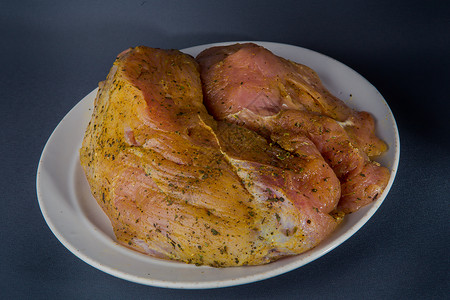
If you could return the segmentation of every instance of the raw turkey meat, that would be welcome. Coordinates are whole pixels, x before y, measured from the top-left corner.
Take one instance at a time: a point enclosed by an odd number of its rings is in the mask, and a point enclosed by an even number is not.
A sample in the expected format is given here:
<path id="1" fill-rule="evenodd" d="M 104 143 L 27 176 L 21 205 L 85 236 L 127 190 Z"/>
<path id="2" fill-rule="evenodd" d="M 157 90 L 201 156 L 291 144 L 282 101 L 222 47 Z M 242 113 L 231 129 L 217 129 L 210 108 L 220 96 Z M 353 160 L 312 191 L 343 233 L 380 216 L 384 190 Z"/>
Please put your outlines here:
<path id="1" fill-rule="evenodd" d="M 336 209 L 341 195 L 341 185 L 336 172 L 336 161 L 325 155 L 328 144 L 315 132 L 321 129 L 340 139 L 347 139 L 347 133 L 328 115 L 313 121 L 309 110 L 292 111 L 273 117 L 272 112 L 279 112 L 276 106 L 255 116 L 269 116 L 273 122 L 256 117 L 255 123 L 262 121 L 269 126 L 269 134 L 256 125 L 249 129 L 238 124 L 215 120 L 205 109 L 198 63 L 193 58 L 178 51 L 136 47 L 125 51 L 118 56 L 106 80 L 100 84 L 91 121 L 88 126 L 80 151 L 80 160 L 94 197 L 109 218 L 118 241 L 125 246 L 155 257 L 218 267 L 264 264 L 284 256 L 302 253 L 314 247 L 329 235 L 342 220 L 344 214 Z M 377 169 L 357 148 L 352 148 L 362 159 L 356 163 L 366 174 L 367 181 Z M 344 107 L 335 114 L 343 122 L 353 115 Z M 240 109 L 225 112 L 220 119 L 239 113 Z M 279 129 L 284 123 L 289 130 L 284 132 Z M 304 127 L 297 127 L 296 122 L 304 122 Z M 208 99 L 215 99 L 211 94 L 207 93 Z"/>
<path id="2" fill-rule="evenodd" d="M 218 120 L 225 120 L 253 130 L 284 149 L 301 157 L 309 158 L 318 151 L 333 170 L 341 182 L 341 197 L 337 210 L 344 213 L 354 212 L 376 199 L 382 192 L 388 183 L 390 171 L 369 158 L 382 154 L 387 148 L 386 144 L 375 135 L 375 124 L 373 118 L 369 113 L 355 111 L 330 93 L 322 84 L 317 74 L 308 67 L 277 56 L 265 48 L 252 43 L 246 43 L 208 48 L 200 53 L 196 58 L 200 65 L 206 106 L 211 114 Z"/>

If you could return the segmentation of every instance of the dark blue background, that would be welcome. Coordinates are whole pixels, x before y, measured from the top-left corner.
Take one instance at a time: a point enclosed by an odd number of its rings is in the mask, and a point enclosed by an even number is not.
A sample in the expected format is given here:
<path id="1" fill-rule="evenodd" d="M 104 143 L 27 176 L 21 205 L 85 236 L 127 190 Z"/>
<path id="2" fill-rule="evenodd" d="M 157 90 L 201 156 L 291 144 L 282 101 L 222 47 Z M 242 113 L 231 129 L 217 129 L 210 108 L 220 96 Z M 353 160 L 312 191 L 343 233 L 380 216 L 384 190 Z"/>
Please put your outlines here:
<path id="1" fill-rule="evenodd" d="M 0 195 L 2 211 L 0 231 L 0 294 L 2 298 L 117 299 L 123 298 L 198 299 L 262 298 L 349 299 L 382 298 L 386 299 L 445 298 L 450 293 L 449 258 L 450 234 L 449 221 L 450 187 L 450 98 L 450 7 L 447 1 L 359 1 L 147 1 L 0 1 Z M 230 40 L 255 40 L 279 42 L 305 47 L 333 57 L 354 69 L 375 85 L 389 103 L 398 123 L 401 139 L 401 161 L 396 180 L 386 200 L 374 217 L 353 237 L 327 255 L 303 267 L 272 279 L 241 286 L 212 290 L 175 290 L 144 286 L 118 279 L 95 269 L 74 256 L 53 236 L 40 213 L 35 188 L 36 171 L 41 152 L 52 131 L 67 112 L 105 77 L 117 54 L 130 46 L 144 45 L 165 48 L 184 48 L 195 45 Z"/>

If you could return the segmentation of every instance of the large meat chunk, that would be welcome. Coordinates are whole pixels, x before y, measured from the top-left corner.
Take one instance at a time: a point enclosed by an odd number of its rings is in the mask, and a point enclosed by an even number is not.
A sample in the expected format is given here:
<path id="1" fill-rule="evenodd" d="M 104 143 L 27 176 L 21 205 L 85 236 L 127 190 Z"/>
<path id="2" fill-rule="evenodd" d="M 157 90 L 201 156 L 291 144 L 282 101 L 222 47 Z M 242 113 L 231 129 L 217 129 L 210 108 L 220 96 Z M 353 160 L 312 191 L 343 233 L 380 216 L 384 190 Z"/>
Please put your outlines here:
<path id="1" fill-rule="evenodd" d="M 105 82 L 101 83 L 95 102 L 95 107 L 80 150 L 80 159 L 93 195 L 110 220 L 118 241 L 128 247 L 153 256 L 196 264 L 216 266 L 231 266 L 263 264 L 283 256 L 301 253 L 315 246 L 334 230 L 341 220 L 341 215 L 334 213 L 341 193 L 339 181 L 317 150 L 306 145 L 298 148 L 310 152 L 308 158 L 286 151 L 250 130 L 233 124 L 215 121 L 204 108 L 199 66 L 193 58 L 178 51 L 137 47 L 123 52 L 117 58 Z"/>
<path id="2" fill-rule="evenodd" d="M 375 135 L 374 121 L 370 113 L 354 111 L 333 95 L 323 86 L 317 74 L 311 69 L 303 65 L 278 57 L 263 47 L 250 43 L 208 48 L 197 56 L 197 60 L 200 64 L 205 97 L 205 104 L 216 119 L 229 121 L 249 128 L 271 140 L 287 150 L 305 157 L 310 155 L 310 150 L 314 145 L 335 172 L 342 183 L 342 197 L 337 209 L 345 213 L 353 212 L 377 198 L 386 186 L 389 178 L 389 171 L 368 158 L 385 152 L 387 145 Z M 305 144 L 310 146 L 306 152 L 303 148 Z"/>

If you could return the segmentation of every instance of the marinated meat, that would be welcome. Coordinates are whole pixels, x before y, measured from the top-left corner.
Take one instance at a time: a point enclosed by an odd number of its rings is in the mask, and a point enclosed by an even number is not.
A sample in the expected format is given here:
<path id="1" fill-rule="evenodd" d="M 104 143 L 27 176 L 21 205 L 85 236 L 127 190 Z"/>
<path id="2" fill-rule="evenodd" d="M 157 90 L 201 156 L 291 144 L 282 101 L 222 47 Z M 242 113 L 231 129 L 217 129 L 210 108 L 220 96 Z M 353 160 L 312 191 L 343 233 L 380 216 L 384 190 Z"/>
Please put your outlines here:
<path id="1" fill-rule="evenodd" d="M 368 158 L 383 153 L 387 148 L 386 144 L 375 135 L 375 123 L 370 113 L 354 111 L 333 95 L 323 86 L 317 74 L 311 69 L 303 65 L 278 57 L 263 47 L 250 43 L 208 48 L 196 57 L 200 65 L 206 107 L 217 120 L 224 120 L 250 128 L 285 149 L 302 157 L 308 157 L 313 153 L 319 152 L 334 171 L 341 182 L 342 195 L 338 207 L 338 212 L 351 213 L 376 199 L 382 192 L 387 184 L 390 174 L 388 170 Z"/>
<path id="2" fill-rule="evenodd" d="M 313 135 L 299 135 L 288 141 L 281 132 L 272 132 L 275 143 L 247 128 L 214 119 L 209 115 L 204 105 L 198 64 L 193 58 L 178 51 L 137 47 L 123 52 L 117 58 L 105 82 L 101 82 L 93 113 L 80 150 L 80 160 L 95 199 L 109 218 L 118 241 L 128 247 L 155 257 L 218 267 L 263 264 L 287 255 L 294 255 L 313 248 L 333 231 L 342 219 L 342 214 L 335 211 L 341 195 L 341 185 L 335 173 L 313 143 Z M 284 144 L 293 142 L 292 149 Z"/>
<path id="3" fill-rule="evenodd" d="M 262 116 L 270 116 L 287 109 L 304 110 L 332 118 L 340 122 L 351 138 L 353 142 L 369 156 L 376 156 L 387 150 L 387 145 L 374 134 L 374 121 L 371 115 L 366 112 L 358 112 L 351 109 L 343 102 L 328 91 L 322 84 L 317 74 L 307 66 L 278 57 L 268 50 L 253 43 L 246 43 L 227 46 L 212 47 L 205 50 L 196 57 L 202 68 L 201 74 L 206 98 L 205 104 L 211 114 L 220 121 L 246 108 Z"/>

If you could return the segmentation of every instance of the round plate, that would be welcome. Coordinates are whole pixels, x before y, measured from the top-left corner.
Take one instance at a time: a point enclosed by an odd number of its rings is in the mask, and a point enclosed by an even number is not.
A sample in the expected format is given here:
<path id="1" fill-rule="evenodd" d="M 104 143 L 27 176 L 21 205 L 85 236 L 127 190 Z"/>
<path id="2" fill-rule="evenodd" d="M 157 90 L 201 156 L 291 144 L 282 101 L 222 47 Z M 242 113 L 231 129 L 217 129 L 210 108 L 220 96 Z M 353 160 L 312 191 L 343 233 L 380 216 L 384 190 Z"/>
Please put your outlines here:
<path id="1" fill-rule="evenodd" d="M 341 226 L 317 247 L 303 254 L 282 259 L 266 265 L 226 268 L 199 267 L 182 263 L 162 260 L 147 256 L 121 246 L 116 242 L 110 222 L 91 195 L 89 186 L 79 162 L 79 150 L 86 128 L 91 116 L 93 104 L 97 89 L 93 91 L 82 100 L 63 118 L 50 137 L 42 153 L 37 173 L 37 191 L 40 208 L 48 226 L 65 247 L 82 260 L 98 269 L 117 277 L 143 284 L 160 287 L 193 289 L 226 287 L 258 281 L 282 274 L 300 267 L 320 257 L 344 242 L 363 226 L 374 214 L 386 197 L 395 177 L 399 161 L 399 135 L 394 117 L 386 102 L 374 86 L 353 70 L 332 58 L 304 48 L 283 44 L 264 42 L 254 42 L 267 48 L 278 55 L 309 66 L 317 72 L 325 85 L 330 91 L 355 109 L 369 111 L 374 115 L 377 123 L 376 129 L 379 136 L 389 144 L 389 150 L 377 160 L 391 170 L 391 178 L 383 194 L 374 202 L 355 213 L 347 216 Z M 196 46 L 181 51 L 195 56 L 201 51 L 209 47 L 234 43 L 234 42 Z"/>

